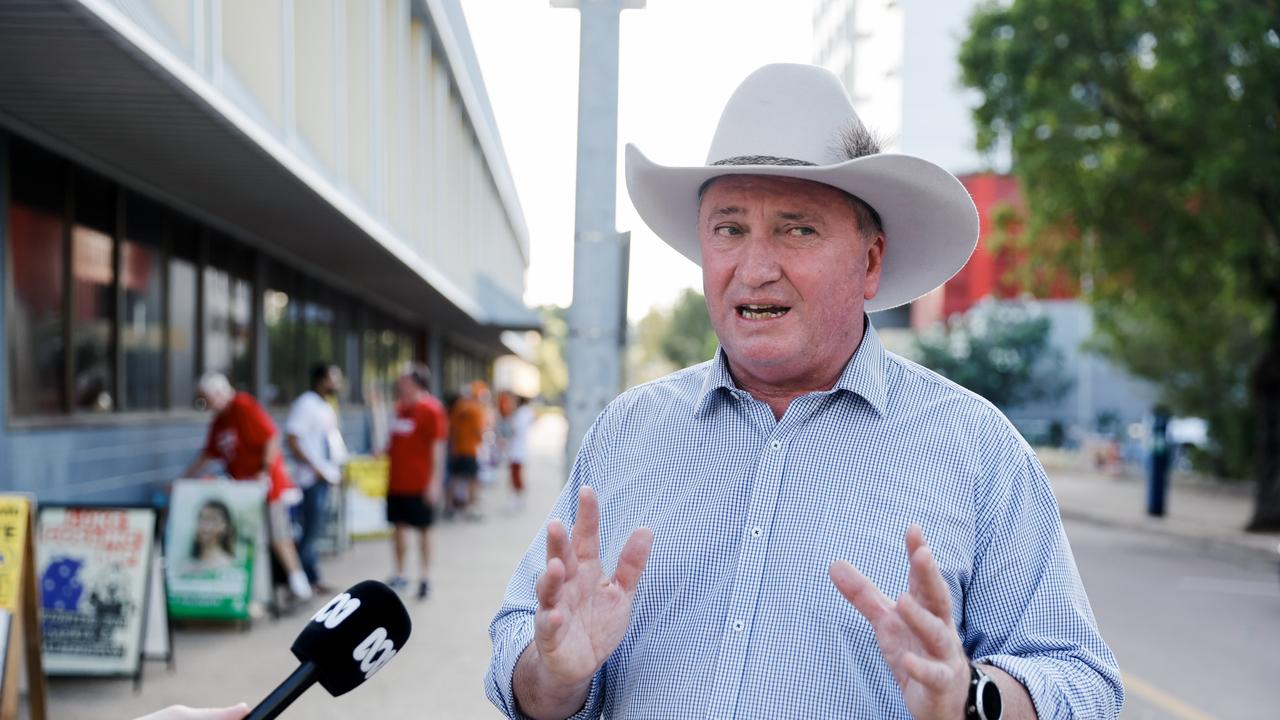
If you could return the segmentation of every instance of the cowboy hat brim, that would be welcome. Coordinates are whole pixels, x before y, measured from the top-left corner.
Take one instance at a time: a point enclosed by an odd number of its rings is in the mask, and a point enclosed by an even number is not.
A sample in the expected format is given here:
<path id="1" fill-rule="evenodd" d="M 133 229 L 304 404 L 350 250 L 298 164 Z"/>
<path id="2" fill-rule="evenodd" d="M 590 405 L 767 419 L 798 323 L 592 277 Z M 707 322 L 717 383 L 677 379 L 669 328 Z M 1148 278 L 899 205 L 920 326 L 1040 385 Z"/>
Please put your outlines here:
<path id="1" fill-rule="evenodd" d="M 790 177 L 828 184 L 862 199 L 880 215 L 885 236 L 885 252 L 879 290 L 875 298 L 866 302 L 867 312 L 899 307 L 932 291 L 954 276 L 966 263 L 976 247 L 980 224 L 973 200 L 959 180 L 936 164 L 910 155 L 874 154 L 826 166 L 733 165 L 673 167 L 656 164 L 630 143 L 625 152 L 626 180 L 632 203 L 649 228 L 679 253 L 701 266 L 698 232 L 698 191 L 708 180 L 721 176 L 742 174 Z"/>

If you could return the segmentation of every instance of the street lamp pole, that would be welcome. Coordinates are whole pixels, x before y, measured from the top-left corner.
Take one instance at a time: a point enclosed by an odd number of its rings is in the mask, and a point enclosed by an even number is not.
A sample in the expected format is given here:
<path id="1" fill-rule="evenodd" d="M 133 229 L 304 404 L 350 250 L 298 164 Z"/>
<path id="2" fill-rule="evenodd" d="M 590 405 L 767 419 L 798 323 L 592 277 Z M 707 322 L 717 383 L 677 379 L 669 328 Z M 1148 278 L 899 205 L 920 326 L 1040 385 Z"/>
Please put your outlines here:
<path id="1" fill-rule="evenodd" d="M 619 233 L 616 224 L 617 123 L 620 12 L 624 9 L 642 9 L 646 0 L 550 0 L 553 7 L 578 9 L 581 16 L 573 301 L 568 313 L 567 359 L 569 374 L 566 408 L 568 422 L 567 457 L 571 465 L 586 432 L 598 414 L 622 389 L 622 356 L 626 333 L 626 302 L 628 277 L 629 233 Z"/>

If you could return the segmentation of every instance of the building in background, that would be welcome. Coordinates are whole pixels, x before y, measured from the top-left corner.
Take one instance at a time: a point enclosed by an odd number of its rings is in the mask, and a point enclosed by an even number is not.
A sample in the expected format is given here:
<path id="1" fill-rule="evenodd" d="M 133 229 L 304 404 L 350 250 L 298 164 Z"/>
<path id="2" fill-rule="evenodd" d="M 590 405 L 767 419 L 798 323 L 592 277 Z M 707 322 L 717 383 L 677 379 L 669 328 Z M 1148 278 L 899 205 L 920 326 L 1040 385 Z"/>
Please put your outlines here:
<path id="1" fill-rule="evenodd" d="M 0 5 L 0 319 L 0 488 L 35 492 L 41 500 L 145 500 L 180 471 L 198 449 L 209 418 L 192 407 L 195 380 L 205 371 L 218 369 L 280 413 L 305 386 L 312 362 L 335 361 L 350 379 L 343 400 L 344 430 L 356 450 L 370 449 L 370 417 L 383 411 L 401 364 L 412 359 L 429 363 L 442 393 L 490 374 L 493 360 L 510 352 L 501 333 L 538 327 L 537 318 L 521 304 L 529 250 L 524 220 L 461 10 L 454 0 L 53 0 Z"/>
<path id="2" fill-rule="evenodd" d="M 1008 151 L 999 150 L 987 158 L 977 152 L 971 110 L 977 98 L 962 87 L 959 51 L 978 0 L 902 2 L 898 0 L 813 0 L 814 62 L 835 72 L 843 81 L 863 122 L 884 141 L 884 150 L 920 156 L 938 164 L 959 177 L 974 198 L 981 220 L 980 244 L 967 266 L 942 287 L 908 306 L 873 314 L 877 328 L 886 328 L 886 343 L 899 352 L 910 348 L 910 335 L 966 311 L 984 297 L 1016 298 L 1026 290 L 1009 281 L 1008 270 L 1020 260 L 1014 253 L 992 251 L 993 218 L 1002 206 L 1020 207 L 1023 202 L 1016 180 L 1010 175 Z M 1071 389 L 1061 401 L 1008 410 L 1021 427 L 1034 432 L 1055 422 L 1087 434 L 1103 424 L 1122 426 L 1140 420 L 1156 400 L 1153 386 L 1133 378 L 1110 362 L 1082 350 L 1081 345 L 1092 334 L 1092 316 L 1072 281 L 1047 282 L 1035 301 L 1052 319 L 1051 344 L 1064 355 L 1064 374 L 1072 381 Z"/>

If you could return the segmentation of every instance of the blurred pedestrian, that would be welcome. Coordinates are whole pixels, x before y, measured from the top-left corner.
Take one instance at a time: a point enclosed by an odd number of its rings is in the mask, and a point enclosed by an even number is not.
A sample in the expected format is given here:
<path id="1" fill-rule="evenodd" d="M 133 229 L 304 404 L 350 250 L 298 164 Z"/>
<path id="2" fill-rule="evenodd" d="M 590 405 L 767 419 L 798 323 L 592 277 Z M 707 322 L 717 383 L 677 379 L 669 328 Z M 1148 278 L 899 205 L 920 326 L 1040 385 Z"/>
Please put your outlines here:
<path id="1" fill-rule="evenodd" d="M 409 587 L 405 569 L 409 531 L 416 531 L 418 538 L 419 581 L 416 596 L 423 600 L 430 592 L 428 575 L 430 555 L 429 531 L 434 522 L 435 505 L 440 499 L 442 478 L 441 467 L 448 424 L 443 407 L 429 392 L 431 372 L 425 366 L 414 364 L 396 382 L 397 404 L 396 420 L 392 423 L 389 450 L 389 479 L 387 499 L 387 519 L 393 526 L 393 552 L 394 572 L 388 584 L 398 591 Z"/>
<path id="2" fill-rule="evenodd" d="M 451 409 L 449 418 L 450 434 L 450 457 L 448 467 L 452 506 L 463 513 L 464 518 L 473 521 L 481 519 L 477 506 L 479 466 L 479 453 L 484 440 L 487 422 L 487 411 L 485 404 L 487 389 L 483 383 L 478 382 L 464 389 Z"/>
<path id="3" fill-rule="evenodd" d="M 521 511 L 525 506 L 525 490 L 524 467 L 528 449 L 529 434 L 535 419 L 535 413 L 527 398 L 513 393 L 514 407 L 508 421 L 509 434 L 507 448 L 511 485 L 513 495 L 512 506 L 513 511 Z"/>
<path id="4" fill-rule="evenodd" d="M 198 385 L 198 394 L 214 415 L 204 448 L 185 471 L 183 477 L 197 477 L 207 463 L 217 460 L 223 463 L 227 473 L 236 480 L 261 482 L 267 489 L 268 529 L 269 542 L 277 560 L 286 574 L 289 589 L 297 600 L 304 601 L 312 596 L 311 584 L 302 568 L 293 539 L 288 510 L 301 496 L 286 473 L 281 450 L 282 442 L 274 422 L 250 394 L 236 391 L 224 375 L 211 371 L 202 376 Z"/>
<path id="5" fill-rule="evenodd" d="M 285 424 L 288 446 L 297 468 L 296 481 L 303 495 L 299 511 L 300 538 L 298 548 L 301 563 L 314 592 L 327 595 L 332 589 L 321 584 L 315 546 L 323 530 L 329 504 L 330 487 L 340 483 L 343 465 L 347 458 L 346 446 L 340 431 L 337 414 L 331 402 L 341 386 L 342 372 L 337 366 L 320 363 L 312 368 L 310 389 L 294 401 Z"/>

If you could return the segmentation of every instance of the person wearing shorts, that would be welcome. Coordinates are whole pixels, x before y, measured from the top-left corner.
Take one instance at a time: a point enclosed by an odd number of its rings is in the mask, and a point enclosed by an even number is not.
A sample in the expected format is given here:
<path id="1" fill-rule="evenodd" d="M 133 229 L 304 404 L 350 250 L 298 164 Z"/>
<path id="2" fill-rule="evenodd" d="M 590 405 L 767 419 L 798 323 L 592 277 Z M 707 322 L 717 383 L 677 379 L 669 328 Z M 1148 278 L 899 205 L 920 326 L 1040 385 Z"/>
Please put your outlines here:
<path id="1" fill-rule="evenodd" d="M 475 521 L 481 518 L 476 506 L 478 498 L 479 454 L 486 428 L 487 413 L 484 401 L 488 391 L 483 384 L 476 382 L 472 387 L 465 389 L 463 395 L 454 403 L 448 419 L 453 431 L 450 437 L 450 458 L 448 468 L 451 485 L 454 491 L 450 499 L 456 509 L 462 510 L 464 518 Z"/>
<path id="2" fill-rule="evenodd" d="M 413 530 L 418 536 L 419 581 L 416 595 L 420 599 L 426 598 L 429 592 L 429 530 L 434 521 L 434 505 L 440 494 L 441 474 L 435 464 L 443 457 L 442 446 L 447 433 L 447 420 L 442 406 L 429 392 L 430 372 L 425 366 L 413 365 L 397 381 L 397 416 L 392 426 L 389 448 L 389 481 L 387 499 L 387 520 L 393 527 L 393 553 L 394 573 L 388 583 L 393 589 L 402 590 L 408 587 L 405 566 L 409 533 Z"/>

